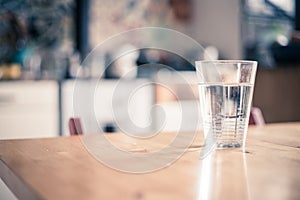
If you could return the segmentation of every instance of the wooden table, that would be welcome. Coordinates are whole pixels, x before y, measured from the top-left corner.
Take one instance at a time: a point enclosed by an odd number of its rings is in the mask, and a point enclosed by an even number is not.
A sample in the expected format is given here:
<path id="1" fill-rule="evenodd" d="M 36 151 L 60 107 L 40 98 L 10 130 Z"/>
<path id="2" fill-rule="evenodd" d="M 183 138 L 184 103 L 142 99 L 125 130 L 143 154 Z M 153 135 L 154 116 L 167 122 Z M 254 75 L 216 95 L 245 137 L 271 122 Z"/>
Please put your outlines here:
<path id="1" fill-rule="evenodd" d="M 43 139 L 9 140 L 0 141 L 0 174 L 2 179 L 17 197 L 21 199 L 159 199 L 300 199 L 300 123 L 283 123 L 249 128 L 246 149 L 244 153 L 240 149 L 230 150 L 218 150 L 203 159 L 199 159 L 201 148 L 197 148 L 203 143 L 202 133 L 198 135 L 194 142 L 176 162 L 162 169 L 148 173 L 135 174 L 121 172 L 110 168 L 95 159 L 84 147 L 79 137 L 67 137 Z M 119 145 L 119 147 L 137 154 L 147 153 L 160 147 L 160 145 L 174 137 L 174 133 L 165 133 L 154 136 L 151 142 L 145 140 L 139 141 L 122 134 L 115 134 L 107 135 L 108 139 Z M 85 135 L 84 140 L 95 140 L 95 135 Z M 109 152 L 106 148 L 101 150 Z M 130 162 L 134 165 L 139 163 Z M 111 159 L 116 159 L 113 155 Z M 126 165 L 126 161 L 122 161 Z"/>

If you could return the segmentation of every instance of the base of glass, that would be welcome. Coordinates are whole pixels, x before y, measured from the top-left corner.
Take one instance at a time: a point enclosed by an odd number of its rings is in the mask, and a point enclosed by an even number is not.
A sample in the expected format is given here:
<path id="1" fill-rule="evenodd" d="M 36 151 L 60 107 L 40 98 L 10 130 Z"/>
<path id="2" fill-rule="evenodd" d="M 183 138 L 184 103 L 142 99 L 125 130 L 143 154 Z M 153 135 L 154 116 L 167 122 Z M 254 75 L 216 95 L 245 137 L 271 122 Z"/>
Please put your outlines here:
<path id="1" fill-rule="evenodd" d="M 221 149 L 236 148 L 241 148 L 242 146 L 242 144 L 238 143 L 228 143 L 226 144 L 222 143 L 218 143 L 217 145 L 217 149 Z"/>

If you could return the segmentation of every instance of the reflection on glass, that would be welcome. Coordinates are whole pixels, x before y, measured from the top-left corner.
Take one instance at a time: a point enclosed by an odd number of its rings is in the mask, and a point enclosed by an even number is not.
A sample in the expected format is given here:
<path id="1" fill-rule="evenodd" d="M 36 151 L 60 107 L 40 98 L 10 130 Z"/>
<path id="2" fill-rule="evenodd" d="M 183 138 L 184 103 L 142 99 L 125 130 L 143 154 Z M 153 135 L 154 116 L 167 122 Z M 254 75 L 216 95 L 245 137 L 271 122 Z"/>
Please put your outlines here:
<path id="1" fill-rule="evenodd" d="M 199 181 L 199 199 L 203 200 L 210 199 L 250 199 L 249 195 L 248 178 L 247 171 L 246 158 L 244 153 L 240 151 L 215 151 L 206 156 L 202 161 L 200 174 Z"/>

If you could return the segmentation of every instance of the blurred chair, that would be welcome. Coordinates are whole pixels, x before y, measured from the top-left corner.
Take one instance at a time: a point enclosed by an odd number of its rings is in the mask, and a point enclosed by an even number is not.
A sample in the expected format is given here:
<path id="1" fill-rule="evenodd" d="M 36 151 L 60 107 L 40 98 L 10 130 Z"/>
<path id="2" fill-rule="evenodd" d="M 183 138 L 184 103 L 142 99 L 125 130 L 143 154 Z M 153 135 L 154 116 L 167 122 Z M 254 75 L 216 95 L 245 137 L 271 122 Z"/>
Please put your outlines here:
<path id="1" fill-rule="evenodd" d="M 250 112 L 249 125 L 253 125 L 260 126 L 265 124 L 265 122 L 261 109 L 260 109 L 257 107 L 252 107 Z"/>
<path id="2" fill-rule="evenodd" d="M 73 135 L 82 135 L 83 133 L 83 131 L 80 118 L 70 118 L 68 123 L 70 135 L 72 136 Z"/>

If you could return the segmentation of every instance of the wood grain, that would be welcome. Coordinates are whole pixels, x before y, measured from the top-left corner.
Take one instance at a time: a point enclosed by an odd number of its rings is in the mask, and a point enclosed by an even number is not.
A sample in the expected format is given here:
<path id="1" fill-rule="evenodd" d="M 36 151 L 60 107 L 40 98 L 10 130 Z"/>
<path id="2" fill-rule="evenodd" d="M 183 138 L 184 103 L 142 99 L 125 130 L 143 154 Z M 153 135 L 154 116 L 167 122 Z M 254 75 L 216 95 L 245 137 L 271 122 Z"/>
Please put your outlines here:
<path id="1" fill-rule="evenodd" d="M 30 195 L 36 199 L 174 199 L 300 199 L 300 123 L 283 123 L 249 128 L 246 149 L 244 153 L 239 149 L 231 150 L 218 150 L 203 159 L 199 159 L 201 149 L 203 142 L 202 134 L 199 133 L 193 143 L 175 163 L 155 172 L 140 174 L 125 173 L 110 168 L 98 161 L 86 150 L 78 136 L 43 139 L 9 140 L 0 140 L 0 158 L 2 162 L 0 166 L 0 176 L 19 199 L 28 199 Z M 162 133 L 149 140 L 138 140 L 120 133 L 121 134 L 109 134 L 105 135 L 111 142 L 124 150 L 143 154 L 161 149 L 163 144 L 169 144 L 176 135 L 175 133 Z M 84 140 L 95 140 L 96 135 L 85 135 Z M 132 165 L 139 164 L 132 161 Z M 116 159 L 113 155 L 111 159 Z"/>

